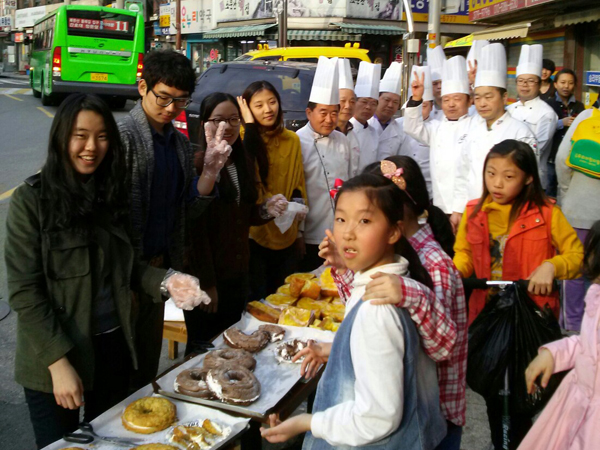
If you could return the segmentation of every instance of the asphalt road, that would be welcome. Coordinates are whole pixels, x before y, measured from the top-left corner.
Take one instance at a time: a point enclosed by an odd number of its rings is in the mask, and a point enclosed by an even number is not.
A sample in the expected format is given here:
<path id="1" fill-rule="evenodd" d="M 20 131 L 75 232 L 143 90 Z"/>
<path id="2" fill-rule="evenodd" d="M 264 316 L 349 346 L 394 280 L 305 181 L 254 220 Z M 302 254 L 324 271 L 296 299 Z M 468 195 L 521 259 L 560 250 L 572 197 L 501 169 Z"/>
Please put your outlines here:
<path id="1" fill-rule="evenodd" d="M 12 192 L 24 179 L 40 170 L 44 162 L 46 155 L 49 130 L 57 107 L 44 107 L 39 100 L 32 96 L 25 77 L 11 78 L 0 76 L 0 285 L 0 301 L 7 301 L 6 282 L 6 273 L 4 258 L 5 220 Z M 12 312 L 4 320 L 0 320 L 0 450 L 32 450 L 36 448 L 22 389 L 13 379 L 13 373 L 16 329 L 16 315 Z M 464 428 L 461 449 L 466 450 L 487 450 L 490 441 L 485 406 L 481 397 L 469 391 L 467 397 L 467 423 Z M 167 359 L 166 341 L 164 341 L 161 363 L 161 371 L 169 367 L 176 362 Z M 118 121 L 133 106 L 133 102 L 128 101 L 125 110 L 113 112 Z M 263 449 L 281 448 L 281 446 L 263 445 Z"/>

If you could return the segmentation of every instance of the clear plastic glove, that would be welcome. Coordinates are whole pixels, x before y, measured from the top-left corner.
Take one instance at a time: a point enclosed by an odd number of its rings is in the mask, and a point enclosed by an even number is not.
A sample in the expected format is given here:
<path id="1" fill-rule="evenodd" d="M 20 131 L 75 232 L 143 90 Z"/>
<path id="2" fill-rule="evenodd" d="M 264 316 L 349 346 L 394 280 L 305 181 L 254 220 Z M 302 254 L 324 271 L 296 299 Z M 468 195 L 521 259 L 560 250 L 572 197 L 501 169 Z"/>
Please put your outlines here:
<path id="1" fill-rule="evenodd" d="M 208 305 L 211 301 L 210 297 L 205 292 L 201 290 L 198 278 L 185 274 L 170 269 L 167 274 L 161 285 L 161 291 L 168 294 L 178 308 L 189 311 L 202 304 Z"/>
<path id="2" fill-rule="evenodd" d="M 308 206 L 293 202 L 289 202 L 286 211 L 274 220 L 276 225 L 279 229 L 282 234 L 286 232 L 292 225 L 295 219 L 299 221 L 304 220 L 309 209 Z"/>
<path id="3" fill-rule="evenodd" d="M 285 196 L 281 194 L 276 194 L 267 200 L 266 205 L 266 209 L 269 216 L 274 217 L 279 217 L 285 212 L 288 207 L 288 202 Z"/>
<path id="4" fill-rule="evenodd" d="M 216 178 L 219 173 L 224 166 L 233 148 L 223 138 L 226 123 L 221 121 L 215 133 L 214 126 L 210 123 L 205 123 L 204 127 L 207 146 L 204 157 L 204 166 L 203 173 L 212 178 Z"/>

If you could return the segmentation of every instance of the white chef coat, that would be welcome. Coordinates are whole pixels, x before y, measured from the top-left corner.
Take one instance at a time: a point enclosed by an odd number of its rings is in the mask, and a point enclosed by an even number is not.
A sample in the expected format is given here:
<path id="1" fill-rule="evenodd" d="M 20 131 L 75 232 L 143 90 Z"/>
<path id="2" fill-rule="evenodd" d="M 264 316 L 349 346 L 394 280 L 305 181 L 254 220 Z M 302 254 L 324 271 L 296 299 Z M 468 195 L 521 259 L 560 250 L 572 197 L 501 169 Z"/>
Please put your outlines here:
<path id="1" fill-rule="evenodd" d="M 354 128 L 353 128 L 345 135 L 348 139 L 349 144 L 350 148 L 351 162 L 350 160 L 351 170 L 350 177 L 353 177 L 360 173 L 359 165 L 360 157 L 360 146 L 359 142 L 358 137 Z"/>
<path id="2" fill-rule="evenodd" d="M 374 127 L 367 122 L 365 126 L 353 117 L 349 120 L 353 125 L 353 132 L 358 141 L 359 151 L 359 156 L 356 173 L 353 175 L 356 175 L 362 172 L 366 166 L 374 162 L 379 161 L 377 149 L 378 149 L 379 136 Z"/>
<path id="3" fill-rule="evenodd" d="M 547 163 L 551 152 L 553 136 L 556 130 L 556 126 L 558 117 L 554 110 L 543 100 L 539 96 L 524 103 L 520 101 L 512 104 L 508 106 L 507 110 L 513 118 L 527 124 L 536 137 L 539 153 L 539 172 L 542 185 L 545 189 L 547 180 Z"/>
<path id="4" fill-rule="evenodd" d="M 455 198 L 464 208 L 469 200 L 479 198 L 483 191 L 483 172 L 485 159 L 490 149 L 496 144 L 505 140 L 512 139 L 522 141 L 530 145 L 539 161 L 539 154 L 537 148 L 537 142 L 533 133 L 527 125 L 511 117 L 508 111 L 503 116 L 493 123 L 489 131 L 485 119 L 478 115 L 471 117 L 472 122 L 466 144 L 463 148 L 455 185 Z M 462 212 L 462 210 L 454 209 L 458 212 Z"/>
<path id="5" fill-rule="evenodd" d="M 445 116 L 439 121 L 422 121 L 422 105 L 415 107 L 406 107 L 404 118 L 404 130 L 408 136 L 413 138 L 425 145 L 429 145 L 430 153 L 430 170 L 433 204 L 441 209 L 447 214 L 457 211 L 462 212 L 463 205 L 456 203 L 453 195 L 457 172 L 463 146 L 467 139 L 472 118 L 466 115 L 455 121 L 449 121 Z"/>
<path id="6" fill-rule="evenodd" d="M 437 107 L 437 106 L 434 101 L 432 109 L 428 119 L 431 120 L 441 120 L 445 117 L 444 113 L 442 109 Z"/>
<path id="7" fill-rule="evenodd" d="M 408 156 L 414 159 L 418 164 L 425 179 L 428 191 L 429 198 L 432 198 L 432 192 L 430 168 L 430 149 L 428 145 L 420 142 L 407 134 L 404 130 L 404 118 L 395 119 L 398 124 L 401 131 L 401 137 L 400 146 L 395 154 L 389 154 L 383 153 L 378 156 L 382 159 L 396 155 Z M 429 116 L 424 122 L 431 122 L 432 120 Z"/>
<path id="8" fill-rule="evenodd" d="M 343 133 L 335 130 L 328 136 L 323 136 L 315 132 L 309 123 L 297 131 L 301 146 L 309 210 L 305 220 L 304 237 L 307 244 L 319 245 L 325 235 L 325 230 L 333 226 L 334 212 L 334 204 L 329 191 L 334 187 L 335 179 L 339 178 L 343 180 L 349 179 L 353 169 L 351 163 L 351 151 L 348 139 Z"/>
<path id="9" fill-rule="evenodd" d="M 368 122 L 369 126 L 373 127 L 377 131 L 378 137 L 377 161 L 382 159 L 380 155 L 385 154 L 397 154 L 402 138 L 402 132 L 393 117 L 385 129 L 384 129 L 375 115 Z"/>
<path id="10" fill-rule="evenodd" d="M 474 116 L 478 114 L 477 111 L 476 107 L 473 103 L 469 108 L 468 111 L 468 115 L 470 116 Z"/>

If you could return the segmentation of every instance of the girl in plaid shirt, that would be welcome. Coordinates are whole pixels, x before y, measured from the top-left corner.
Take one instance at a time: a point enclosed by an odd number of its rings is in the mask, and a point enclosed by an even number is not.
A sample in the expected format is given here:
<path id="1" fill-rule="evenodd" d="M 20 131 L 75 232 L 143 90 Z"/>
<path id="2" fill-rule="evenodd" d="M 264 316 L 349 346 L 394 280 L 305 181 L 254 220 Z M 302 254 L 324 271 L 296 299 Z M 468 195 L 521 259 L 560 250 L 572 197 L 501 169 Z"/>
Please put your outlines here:
<path id="1" fill-rule="evenodd" d="M 397 277 L 382 273 L 374 274 L 372 283 L 368 283 L 363 301 L 377 299 L 372 303 L 393 304 L 407 309 L 416 325 L 426 352 L 437 364 L 441 408 L 447 421 L 447 435 L 437 449 L 459 449 L 466 411 L 467 317 L 466 300 L 460 275 L 451 258 L 454 238 L 451 227 L 446 215 L 431 203 L 428 197 L 425 180 L 418 165 L 412 158 L 405 156 L 393 156 L 386 159 L 394 164 L 393 171 L 402 175 L 392 178 L 397 186 L 407 193 L 409 200 L 404 205 L 404 232 L 432 279 L 435 293 L 434 302 L 409 303 L 402 295 L 402 287 Z M 352 285 L 354 274 L 351 270 L 344 271 L 338 258 L 334 258 L 333 241 L 331 235 L 323 241 L 321 256 L 334 266 L 332 273 L 342 297 Z M 366 171 L 381 173 L 381 165 L 377 163 L 366 168 Z"/>

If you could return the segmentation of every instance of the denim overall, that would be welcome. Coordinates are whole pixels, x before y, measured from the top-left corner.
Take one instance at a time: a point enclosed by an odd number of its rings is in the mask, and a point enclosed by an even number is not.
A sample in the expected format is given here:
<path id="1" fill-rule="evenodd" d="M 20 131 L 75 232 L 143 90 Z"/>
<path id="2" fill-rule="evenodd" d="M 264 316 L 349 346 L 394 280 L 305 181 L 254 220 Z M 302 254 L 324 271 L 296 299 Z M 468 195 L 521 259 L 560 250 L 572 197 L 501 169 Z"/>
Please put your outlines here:
<path id="1" fill-rule="evenodd" d="M 404 366 L 404 397 L 403 416 L 399 428 L 390 435 L 377 442 L 358 447 L 344 446 L 332 446 L 322 439 L 315 438 L 310 431 L 306 434 L 302 450 L 349 449 L 414 450 L 432 450 L 446 436 L 446 422 L 439 404 L 439 393 L 436 368 L 435 364 L 422 350 L 418 333 L 406 310 L 395 308 L 402 324 L 405 343 Z M 318 413 L 343 402 L 354 400 L 355 373 L 350 351 L 350 335 L 357 312 L 364 302 L 360 301 L 348 314 L 337 332 L 332 346 L 329 362 L 318 385 L 313 411 Z M 388 370 L 398 370 L 391 366 Z"/>

